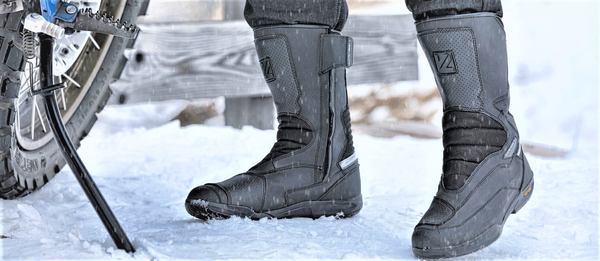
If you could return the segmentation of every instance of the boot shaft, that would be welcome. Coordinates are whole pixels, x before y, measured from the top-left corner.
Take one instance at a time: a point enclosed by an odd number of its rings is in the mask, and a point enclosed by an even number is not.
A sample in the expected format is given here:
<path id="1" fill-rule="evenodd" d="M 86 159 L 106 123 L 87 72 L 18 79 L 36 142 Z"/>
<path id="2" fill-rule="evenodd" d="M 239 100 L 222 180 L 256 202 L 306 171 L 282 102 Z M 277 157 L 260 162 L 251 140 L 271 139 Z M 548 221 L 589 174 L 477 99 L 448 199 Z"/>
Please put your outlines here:
<path id="1" fill-rule="evenodd" d="M 431 19 L 416 23 L 419 40 L 425 52 L 433 72 L 444 103 L 444 166 L 443 185 L 448 189 L 459 189 L 471 174 L 484 159 L 496 152 L 502 153 L 505 159 L 511 158 L 521 153 L 517 128 L 513 118 L 509 111 L 509 93 L 506 38 L 502 22 L 495 13 L 475 13 L 472 14 L 455 15 Z"/>
<path id="2" fill-rule="evenodd" d="M 330 30 L 326 27 L 310 25 L 287 25 L 283 26 L 272 26 L 255 29 L 255 45 L 263 73 L 274 99 L 279 121 L 278 141 L 275 146 L 279 152 L 269 156 L 253 169 L 266 170 L 272 168 L 283 168 L 291 166 L 311 166 L 317 170 L 316 179 L 322 179 L 331 170 L 340 168 L 339 162 L 348 165 L 352 163 L 353 148 L 348 109 L 346 87 L 346 68 L 352 65 L 352 39 Z"/>
<path id="3" fill-rule="evenodd" d="M 444 105 L 444 112 L 458 111 L 479 113 L 491 118 L 501 124 L 508 133 L 506 140 L 510 143 L 518 143 L 518 132 L 513 118 L 509 111 L 510 98 L 509 92 L 506 37 L 501 19 L 495 13 L 472 13 L 431 19 L 416 23 L 419 41 L 424 50 L 434 74 Z"/>
<path id="4" fill-rule="evenodd" d="M 507 64 L 506 38 L 502 22 L 499 17 L 492 13 L 476 13 L 472 14 L 456 15 L 427 20 L 416 24 L 419 40 L 425 51 L 443 98 L 445 110 L 476 111 L 484 111 L 492 115 L 508 112 L 509 100 L 508 69 Z"/>

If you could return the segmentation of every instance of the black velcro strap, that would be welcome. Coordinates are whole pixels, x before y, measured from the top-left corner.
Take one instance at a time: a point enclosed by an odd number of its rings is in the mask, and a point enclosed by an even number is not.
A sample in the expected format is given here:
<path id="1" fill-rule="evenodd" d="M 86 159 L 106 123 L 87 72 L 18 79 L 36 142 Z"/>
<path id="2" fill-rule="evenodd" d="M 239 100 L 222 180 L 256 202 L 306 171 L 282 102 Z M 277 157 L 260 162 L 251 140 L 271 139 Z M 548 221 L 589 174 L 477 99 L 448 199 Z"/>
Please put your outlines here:
<path id="1" fill-rule="evenodd" d="M 353 62 L 353 40 L 349 37 L 336 34 L 325 34 L 321 36 L 321 72 L 323 73 L 329 71 L 334 68 L 341 67 L 348 67 L 352 66 Z"/>

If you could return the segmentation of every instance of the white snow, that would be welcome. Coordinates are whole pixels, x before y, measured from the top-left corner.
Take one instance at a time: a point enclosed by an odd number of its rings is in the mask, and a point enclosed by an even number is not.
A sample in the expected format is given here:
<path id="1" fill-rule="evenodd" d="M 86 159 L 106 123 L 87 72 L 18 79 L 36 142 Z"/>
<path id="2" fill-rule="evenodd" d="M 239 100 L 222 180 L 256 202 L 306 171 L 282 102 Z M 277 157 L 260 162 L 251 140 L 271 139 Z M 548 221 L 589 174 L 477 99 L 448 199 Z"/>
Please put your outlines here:
<path id="1" fill-rule="evenodd" d="M 435 192 L 439 178 L 441 158 L 441 140 L 421 140 L 405 137 L 382 139 L 356 135 L 355 141 L 361 167 L 365 205 L 361 213 L 354 218 L 338 220 L 334 218 L 254 221 L 237 218 L 221 221 L 200 222 L 185 213 L 183 202 L 190 189 L 200 184 L 222 180 L 245 170 L 265 154 L 274 140 L 274 132 L 248 128 L 237 130 L 225 127 L 190 126 L 181 129 L 176 121 L 155 127 L 140 125 L 139 118 L 153 118 L 156 112 L 150 108 L 143 114 L 140 106 L 108 107 L 101 115 L 97 125 L 80 150 L 83 158 L 111 206 L 139 250 L 130 258 L 145 259 L 153 258 L 214 259 L 243 258 L 255 259 L 306 258 L 378 258 L 411 259 L 410 240 L 411 230 L 426 209 Z M 594 141 L 595 136 L 589 136 L 570 158 L 557 160 L 530 158 L 536 177 L 536 187 L 531 202 L 517 215 L 513 215 L 506 224 L 504 235 L 494 245 L 473 255 L 468 258 L 594 258 L 598 255 L 597 204 L 597 153 Z M 130 257 L 122 251 L 117 251 L 69 170 L 65 169 L 50 184 L 28 197 L 13 201 L 2 201 L 2 234 L 10 238 L 0 240 L 3 259 L 58 259 L 65 258 L 98 259 Z M 135 113 L 137 119 L 125 122 L 120 115 L 131 115 Z"/>
<path id="2" fill-rule="evenodd" d="M 65 168 L 52 182 L 37 192 L 22 199 L 0 202 L 2 210 L 1 235 L 9 238 L 0 239 L 0 258 L 5 259 L 150 259 L 340 259 L 380 258 L 385 259 L 412 259 L 410 237 L 413 228 L 427 208 L 436 190 L 441 171 L 442 151 L 441 140 L 423 140 L 406 137 L 383 139 L 357 134 L 354 142 L 361 166 L 364 208 L 356 217 L 340 220 L 332 218 L 253 221 L 237 218 L 221 221 L 200 222 L 187 214 L 183 206 L 185 197 L 191 188 L 204 183 L 220 181 L 244 171 L 262 158 L 274 141 L 276 133 L 248 128 L 240 130 L 219 126 L 192 126 L 180 128 L 178 123 L 168 121 L 185 103 L 177 101 L 152 105 L 110 106 L 99 115 L 99 121 L 82 145 L 80 152 L 91 173 L 138 250 L 133 256 L 116 249 L 69 169 Z M 522 37 L 529 34 L 528 27 L 537 20 L 559 20 L 574 26 L 556 29 L 574 37 L 552 44 L 556 37 L 547 35 L 551 29 L 535 27 L 544 32 L 531 33 L 532 39 L 547 40 L 550 47 L 544 44 L 535 44 L 548 55 L 556 53 L 554 47 L 564 45 L 563 51 L 579 57 L 556 56 L 561 60 L 546 59 L 526 41 L 517 42 L 509 37 L 510 49 L 519 49 L 523 52 L 511 59 L 511 69 L 526 63 L 527 73 L 521 73 L 531 84 L 513 84 L 514 113 L 520 127 L 530 137 L 538 133 L 557 140 L 564 136 L 548 120 L 580 121 L 580 129 L 571 142 L 572 152 L 564 159 L 529 158 L 534 171 L 536 184 L 531 201 L 517 214 L 508 219 L 502 237 L 490 247 L 468 256 L 464 259 L 598 259 L 598 94 L 597 1 L 537 1 L 505 1 L 506 23 Z M 533 13 L 534 4 L 541 4 L 549 13 Z M 536 63 L 526 59 L 533 52 Z M 586 114 L 582 121 L 577 119 L 583 110 Z M 578 49 L 583 43 L 588 52 Z"/>

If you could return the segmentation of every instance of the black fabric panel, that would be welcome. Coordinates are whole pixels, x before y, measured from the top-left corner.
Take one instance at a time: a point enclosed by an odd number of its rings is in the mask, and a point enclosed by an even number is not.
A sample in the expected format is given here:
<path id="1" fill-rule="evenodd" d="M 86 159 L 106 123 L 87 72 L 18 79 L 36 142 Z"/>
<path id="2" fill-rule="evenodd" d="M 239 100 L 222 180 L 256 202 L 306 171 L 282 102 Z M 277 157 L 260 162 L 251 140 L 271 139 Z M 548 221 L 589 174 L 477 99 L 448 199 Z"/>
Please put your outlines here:
<path id="1" fill-rule="evenodd" d="M 443 182 L 446 189 L 451 190 L 455 190 L 460 188 L 466 181 L 469 176 L 469 175 L 460 174 L 456 174 L 450 173 L 452 174 L 444 174 L 442 183 Z M 473 172 L 474 168 L 467 171 Z"/>
<path id="2" fill-rule="evenodd" d="M 451 165 L 453 168 L 451 169 L 455 171 L 454 175 L 455 174 L 465 173 L 468 177 L 468 170 L 472 170 L 480 163 L 476 162 L 472 162 L 460 160 L 452 159 L 450 160 L 446 160 L 444 163 L 444 168 Z"/>
<path id="3" fill-rule="evenodd" d="M 343 125 L 346 135 L 346 142 L 343 155 L 342 154 L 342 159 L 346 159 L 354 153 L 353 138 L 351 127 L 351 122 L 350 113 L 348 108 L 347 107 L 344 111 L 342 116 L 343 120 Z"/>
<path id="4" fill-rule="evenodd" d="M 449 190 L 459 189 L 477 166 L 480 163 L 488 156 L 493 153 L 499 151 L 506 142 L 506 132 L 500 124 L 485 114 L 471 112 L 451 111 L 444 114 L 442 123 L 444 132 L 443 139 L 444 151 L 443 178 L 444 186 Z"/>
<path id="5" fill-rule="evenodd" d="M 497 122 L 493 119 L 486 115 L 481 113 L 458 111 L 452 111 L 444 114 L 442 121 L 443 129 L 444 131 L 449 130 L 455 128 L 480 128 L 503 129 L 502 125 Z"/>
<path id="6" fill-rule="evenodd" d="M 458 160 L 445 160 L 443 167 L 444 171 L 443 180 L 444 184 L 447 189 L 458 189 L 463 185 L 465 181 L 475 169 L 479 163 L 470 162 L 466 161 Z"/>
<path id="7" fill-rule="evenodd" d="M 473 145 L 451 145 L 445 147 L 444 152 L 444 159 L 455 159 L 473 162 L 479 163 L 486 157 L 490 154 L 495 152 L 501 149 L 501 146 Z"/>
<path id="8" fill-rule="evenodd" d="M 266 162 L 269 162 L 273 159 L 292 152 L 301 148 L 309 144 L 313 138 L 314 132 L 306 122 L 295 115 L 289 114 L 283 114 L 278 116 L 278 125 L 277 140 L 270 151 L 261 162 L 254 166 L 251 170 L 258 167 Z"/>
<path id="9" fill-rule="evenodd" d="M 475 145 L 502 146 L 505 142 L 506 139 L 504 130 L 500 129 L 488 129 L 482 128 L 475 131 L 478 133 L 474 133 L 473 129 L 454 129 L 448 130 L 444 132 L 444 146 L 457 145 L 468 144 Z"/>

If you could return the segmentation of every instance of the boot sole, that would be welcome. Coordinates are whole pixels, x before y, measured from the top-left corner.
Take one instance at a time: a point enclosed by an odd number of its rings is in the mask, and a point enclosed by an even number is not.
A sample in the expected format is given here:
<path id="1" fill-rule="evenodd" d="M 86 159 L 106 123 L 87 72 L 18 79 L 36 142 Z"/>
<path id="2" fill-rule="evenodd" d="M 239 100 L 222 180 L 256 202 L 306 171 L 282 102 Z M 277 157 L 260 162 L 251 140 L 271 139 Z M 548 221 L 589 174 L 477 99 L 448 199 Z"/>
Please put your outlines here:
<path id="1" fill-rule="evenodd" d="M 186 202 L 186 209 L 189 214 L 195 217 L 203 220 L 216 219 L 226 219 L 233 216 L 244 217 L 256 220 L 263 218 L 275 218 L 279 219 L 286 218 L 295 218 L 300 217 L 316 219 L 325 216 L 334 216 L 342 218 L 351 217 L 357 214 L 361 209 L 363 204 L 361 195 L 349 200 L 308 201 L 300 202 L 280 209 L 263 212 L 255 212 L 249 208 L 241 206 L 231 205 L 202 201 L 196 202 Z"/>
<path id="2" fill-rule="evenodd" d="M 430 248 L 426 249 L 418 248 L 412 248 L 414 255 L 419 258 L 428 259 L 451 258 L 466 255 L 482 249 L 494 243 L 500 236 L 507 218 L 511 214 L 515 214 L 530 200 L 534 185 L 533 179 L 526 188 L 518 194 L 511 204 L 504 216 L 501 223 L 493 225 L 476 237 L 459 245 L 451 246 L 443 248 Z"/>

